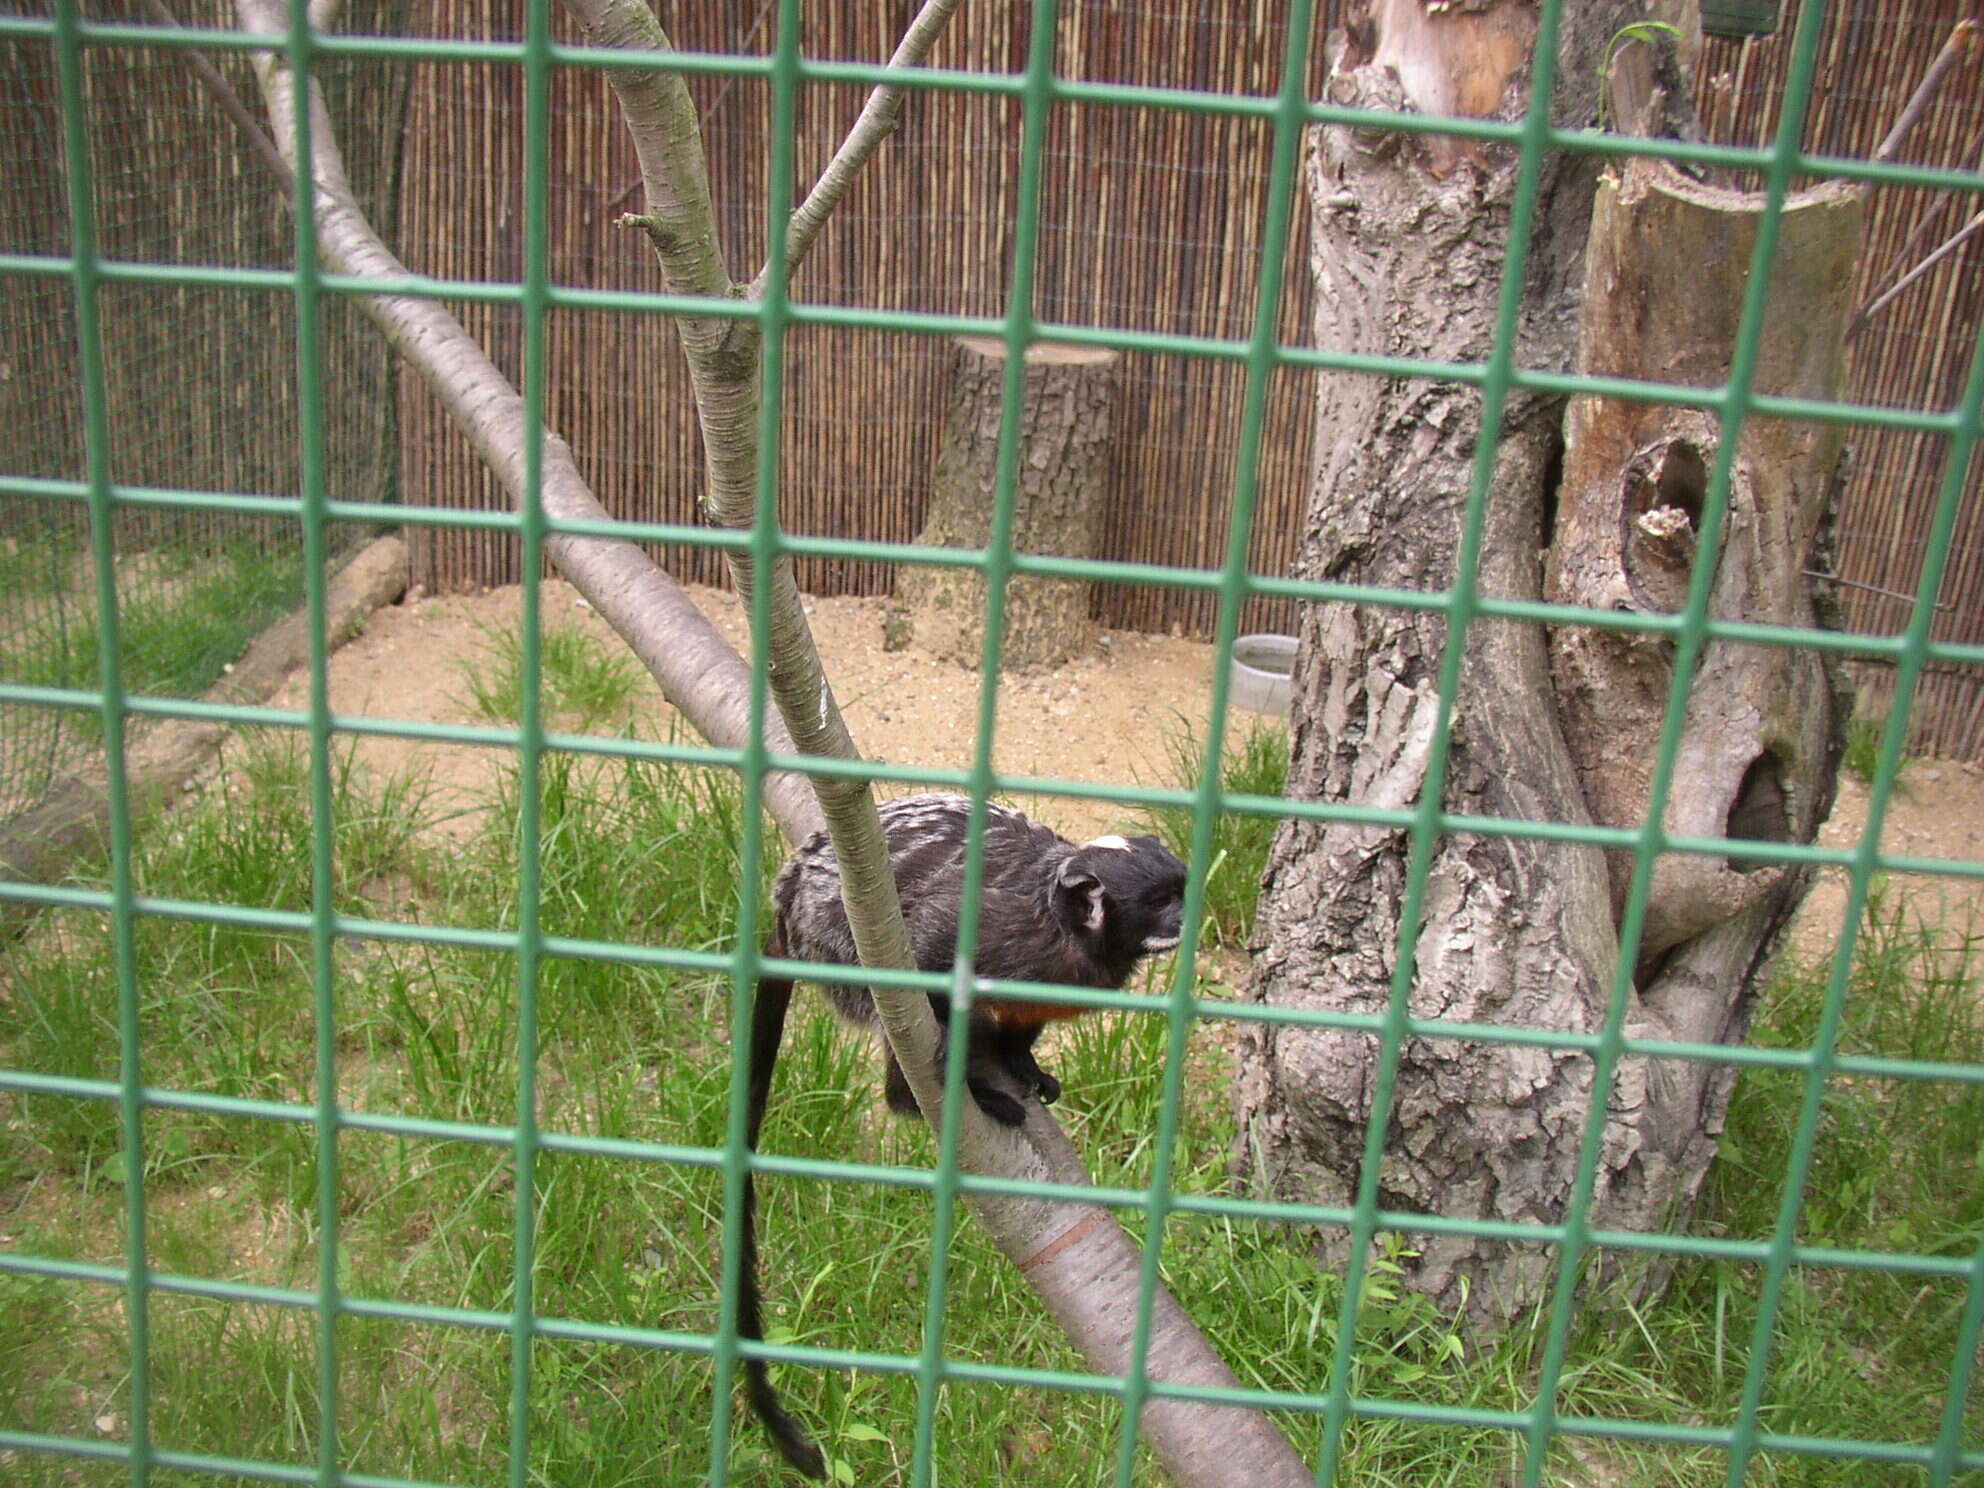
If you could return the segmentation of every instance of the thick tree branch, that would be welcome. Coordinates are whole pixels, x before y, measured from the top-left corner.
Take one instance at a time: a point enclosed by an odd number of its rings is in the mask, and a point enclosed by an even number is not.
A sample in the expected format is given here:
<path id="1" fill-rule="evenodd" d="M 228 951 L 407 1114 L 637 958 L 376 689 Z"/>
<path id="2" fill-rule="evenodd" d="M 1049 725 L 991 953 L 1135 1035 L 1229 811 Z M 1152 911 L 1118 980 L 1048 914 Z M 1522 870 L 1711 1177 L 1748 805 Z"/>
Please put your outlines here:
<path id="1" fill-rule="evenodd" d="M 1094 1369 L 1117 1374 L 1128 1366 L 1140 1283 L 1140 1255 L 1111 1215 L 1093 1207 L 979 1195 L 966 1201 L 997 1245 L 1017 1264 Z M 647 215 L 638 220 L 654 244 L 672 290 L 722 294 L 698 248 L 716 237 L 695 110 L 686 88 L 650 73 L 618 68 L 608 74 L 626 116 L 647 185 Z M 724 526 L 747 528 L 754 517 L 758 468 L 758 345 L 754 325 L 681 322 L 708 460 L 707 509 Z M 1138 1426 L 1174 1479 L 1185 1484 L 1292 1485 L 1310 1480 L 1300 1460 L 1262 1414 L 1157 1399 L 1145 1407 Z M 879 822 L 866 782 L 819 778 L 814 783 L 839 865 L 843 898 L 863 965 L 889 967 L 914 965 Z M 859 758 L 824 674 L 787 559 L 759 574 L 746 554 L 730 555 L 740 594 L 769 584 L 771 688 L 787 726 L 802 753 L 841 758 Z M 1019 1131 L 998 1127 L 968 1100 L 956 1112 L 959 1163 L 974 1173 L 1084 1187 L 1092 1183 L 1058 1127 L 1036 1101 Z M 924 1113 L 934 1124 L 943 1113 L 935 1021 L 922 994 L 874 989 L 882 1029 Z M 892 126 L 900 90 L 879 88 L 788 235 L 788 263 L 797 262 L 858 168 Z M 1234 1378 L 1175 1302 L 1160 1290 L 1154 1297 L 1146 1370 L 1162 1381 L 1233 1384 Z M 640 0 L 566 0 L 593 45 L 664 49 L 669 41 Z M 930 0 L 895 55 L 898 66 L 922 56 L 956 0 Z"/>
<path id="2" fill-rule="evenodd" d="M 668 698 L 707 739 L 724 747 L 741 747 L 748 735 L 749 669 L 675 584 L 633 543 L 552 533 L 545 546 L 552 561 L 641 658 Z M 435 301 L 381 295 L 354 300 L 445 404 L 478 453 L 520 506 L 526 499 L 524 401 L 459 323 Z M 352 197 L 320 94 L 311 98 L 314 211 L 320 256 L 326 266 L 344 274 L 384 279 L 408 277 L 408 271 L 376 236 Z M 540 490 L 544 509 L 552 518 L 604 521 L 610 516 L 587 487 L 563 441 L 547 430 L 543 435 Z M 279 53 L 257 55 L 256 68 L 276 143 L 286 163 L 295 161 L 293 82 Z M 788 836 L 801 839 L 822 824 L 811 791 L 803 777 L 781 774 L 766 781 L 765 802 Z M 285 17 L 275 0 L 238 0 L 243 29 L 262 35 L 281 35 Z M 767 746 L 783 753 L 793 748 L 782 728 L 767 726 Z"/>

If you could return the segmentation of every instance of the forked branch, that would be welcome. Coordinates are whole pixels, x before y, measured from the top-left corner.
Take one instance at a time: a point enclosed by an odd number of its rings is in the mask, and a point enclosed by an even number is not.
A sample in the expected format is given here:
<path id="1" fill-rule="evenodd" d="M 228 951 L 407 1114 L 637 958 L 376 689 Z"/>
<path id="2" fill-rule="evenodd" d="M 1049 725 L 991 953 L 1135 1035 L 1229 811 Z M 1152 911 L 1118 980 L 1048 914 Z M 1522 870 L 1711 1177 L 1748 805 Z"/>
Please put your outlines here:
<path id="1" fill-rule="evenodd" d="M 673 584 L 632 544 L 553 533 L 546 553 L 647 663 L 673 703 L 714 743 L 742 743 L 750 672 Z M 1129 1368 L 1141 1256 L 1106 1210 L 1078 1203 L 977 1195 L 969 1203 L 1003 1251 L 1015 1261 L 1095 1369 L 1114 1375 Z M 699 135 L 680 79 L 627 68 L 613 77 L 641 153 L 650 215 L 644 222 L 676 288 L 735 295 L 718 255 Z M 437 302 L 383 294 L 355 299 L 435 392 L 519 505 L 530 500 L 523 400 L 457 322 Z M 711 512 L 735 526 L 748 517 L 757 461 L 757 342 L 751 324 L 716 316 L 681 320 L 710 460 Z M 1263 1414 L 1159 1397 L 1145 1405 L 1138 1427 L 1174 1479 L 1187 1485 L 1297 1485 L 1312 1477 Z M 853 748 L 828 691 L 787 565 L 763 577 L 744 565 L 738 577 L 746 595 L 760 578 L 774 586 L 773 682 L 793 733 L 768 725 L 768 745 L 778 751 L 853 757 Z M 849 910 L 870 917 L 884 893 L 901 926 L 879 828 L 860 830 L 875 817 L 865 784 L 821 781 L 817 795 L 802 778 L 778 776 L 767 782 L 766 803 L 789 837 L 804 836 L 831 814 Z M 401 278 L 407 272 L 372 230 L 352 198 L 321 96 L 313 87 L 310 105 L 312 210 L 320 256 L 327 266 L 352 277 Z M 967 1101 L 959 1112 L 961 1161 L 985 1175 L 1085 1187 L 1090 1182 L 1059 1128 L 1037 1111 L 1023 1138 L 994 1127 Z M 1237 1381 L 1162 1288 L 1154 1293 L 1144 1366 L 1150 1379 L 1185 1387 L 1234 1387 Z M 888 1036 L 926 1111 L 936 1113 L 942 1096 L 933 1078 L 935 1029 L 924 998 L 877 996 Z M 604 518 L 561 439 L 543 430 L 539 500 L 553 518 Z M 595 44 L 665 49 L 668 41 L 641 5 L 573 0 Z M 280 50 L 255 58 L 272 133 L 286 163 L 296 162 L 294 83 Z M 245 30 L 276 38 L 286 23 L 280 0 L 236 0 Z M 871 120 L 865 145 L 843 148 L 847 171 L 818 201 L 820 221 L 885 130 Z M 896 955 L 861 953 L 872 964 L 907 964 L 905 939 Z"/>
<path id="2" fill-rule="evenodd" d="M 1025 1275 L 1095 1369 L 1113 1374 L 1128 1368 L 1140 1287 L 1141 1255 L 1111 1215 L 1093 1207 L 980 1195 L 967 1200 L 991 1238 Z M 676 290 L 690 290 L 671 268 L 684 257 L 680 246 L 714 236 L 714 220 L 706 191 L 681 191 L 682 180 L 706 180 L 695 113 L 686 89 L 626 84 L 649 73 L 609 70 L 648 183 L 647 212 L 641 219 Z M 752 518 L 758 471 L 756 337 L 741 335 L 736 322 L 719 338 L 686 321 L 683 332 L 709 463 L 708 504 L 716 520 L 742 527 Z M 1294 1485 L 1312 1476 L 1263 1415 L 1158 1398 L 1145 1406 L 1138 1426 L 1174 1479 L 1185 1484 Z M 911 966 L 887 854 L 865 781 L 815 781 L 832 836 L 848 915 L 865 966 Z M 765 575 L 732 556 L 739 591 L 770 584 L 772 689 L 789 730 L 805 753 L 858 758 L 823 673 L 786 559 Z M 955 1113 L 960 1164 L 973 1173 L 1081 1187 L 1092 1185 L 1065 1136 L 1036 1102 L 1023 1129 L 999 1128 L 966 1100 Z M 858 171 L 893 126 L 900 104 L 900 86 L 879 86 L 785 234 L 787 269 L 799 262 Z M 875 989 L 874 998 L 886 1037 L 926 1117 L 935 1122 L 942 1112 L 935 1024 L 923 995 Z M 1151 1378 L 1174 1383 L 1233 1385 L 1234 1378 L 1176 1303 L 1160 1288 L 1154 1293 L 1145 1368 Z M 636 36 L 665 49 L 668 40 L 641 0 L 566 0 L 594 45 L 623 45 Z M 891 60 L 901 68 L 922 60 L 956 1 L 928 0 Z"/>

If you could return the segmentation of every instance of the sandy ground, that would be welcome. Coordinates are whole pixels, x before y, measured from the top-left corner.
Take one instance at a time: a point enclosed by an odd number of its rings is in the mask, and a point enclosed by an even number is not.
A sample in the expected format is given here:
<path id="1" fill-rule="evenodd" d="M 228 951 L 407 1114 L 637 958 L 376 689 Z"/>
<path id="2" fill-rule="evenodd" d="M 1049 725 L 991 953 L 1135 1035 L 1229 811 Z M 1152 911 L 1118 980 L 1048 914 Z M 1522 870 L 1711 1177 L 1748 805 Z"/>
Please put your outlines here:
<path id="1" fill-rule="evenodd" d="M 1172 749 L 1187 732 L 1204 730 L 1212 671 L 1212 647 L 1190 640 L 1116 631 L 1104 634 L 1091 654 L 1051 672 L 1000 679 L 993 763 L 1003 772 L 1082 782 L 1175 784 Z M 881 648 L 885 600 L 838 598 L 809 601 L 811 622 L 853 734 L 870 756 L 892 763 L 964 768 L 971 764 L 979 681 L 977 675 L 911 650 L 890 654 Z M 413 722 L 479 722 L 467 704 L 461 665 L 490 651 L 492 634 L 516 626 L 521 593 L 510 588 L 444 598 L 422 597 L 376 612 L 363 634 L 332 657 L 329 677 L 333 711 Z M 1951 762 L 1911 762 L 1889 812 L 1883 843 L 1891 852 L 1984 862 L 1984 768 Z M 464 834 L 487 796 L 499 751 L 366 737 L 356 744 L 360 758 L 377 771 L 419 770 L 432 782 L 444 832 Z M 1984 882 L 1929 875 L 1896 875 L 1887 882 L 1888 897 L 1955 936 L 1966 934 L 1984 899 Z M 1804 910 L 1794 941 L 1800 951 L 1820 955 L 1838 935 L 1844 902 L 1844 874 L 1829 870 Z M 1064 797 L 1027 806 L 1067 835 L 1088 836 L 1124 825 L 1130 815 L 1114 805 Z M 567 585 L 553 581 L 543 587 L 546 624 L 578 626 L 616 645 L 606 626 Z M 1847 776 L 1823 841 L 1849 847 L 1865 831 L 1866 787 Z M 745 616 L 733 596 L 697 589 L 696 602 L 734 644 L 745 643 Z M 636 717 L 665 732 L 670 711 L 655 690 L 637 704 Z M 276 697 L 279 706 L 301 706 L 305 683 L 300 673 Z"/>
<path id="2" fill-rule="evenodd" d="M 1052 672 L 1000 679 L 993 765 L 1002 772 L 1080 782 L 1174 784 L 1169 747 L 1189 729 L 1204 729 L 1211 676 L 1211 647 L 1195 641 L 1108 631 L 1091 654 Z M 891 654 L 882 650 L 884 599 L 837 598 L 808 601 L 809 617 L 851 731 L 865 753 L 887 763 L 966 769 L 972 764 L 979 676 L 911 649 Z M 508 588 L 477 594 L 419 599 L 377 611 L 363 634 L 332 657 L 329 681 L 333 711 L 413 722 L 476 723 L 462 675 L 462 663 L 490 653 L 492 632 L 514 629 L 520 614 L 520 590 Z M 485 798 L 498 751 L 369 737 L 358 741 L 359 758 L 376 771 L 421 770 L 433 782 L 441 809 L 468 811 Z M 1040 813 L 1066 834 L 1093 835 L 1124 823 L 1124 811 L 1109 804 L 1062 797 Z M 619 641 L 568 585 L 547 581 L 541 603 L 546 626 L 576 626 L 617 647 Z M 694 600 L 734 645 L 747 646 L 747 616 L 728 593 L 696 588 Z M 673 713 L 654 688 L 634 710 L 644 732 L 667 733 Z M 302 707 L 307 682 L 298 673 L 273 700 L 279 706 Z M 447 830 L 466 830 L 466 817 L 457 817 Z"/>

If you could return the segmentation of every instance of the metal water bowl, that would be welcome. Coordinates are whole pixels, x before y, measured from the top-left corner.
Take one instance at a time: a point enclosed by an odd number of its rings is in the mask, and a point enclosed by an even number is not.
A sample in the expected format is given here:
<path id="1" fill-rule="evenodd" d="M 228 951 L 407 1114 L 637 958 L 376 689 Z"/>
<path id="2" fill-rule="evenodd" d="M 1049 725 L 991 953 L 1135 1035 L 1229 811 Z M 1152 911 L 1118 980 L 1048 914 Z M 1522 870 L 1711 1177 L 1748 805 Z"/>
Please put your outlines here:
<path id="1" fill-rule="evenodd" d="M 1291 678 L 1297 647 L 1296 637 L 1276 634 L 1257 634 L 1238 637 L 1233 643 L 1229 667 L 1229 699 L 1234 706 L 1262 713 L 1288 714 L 1291 702 Z"/>

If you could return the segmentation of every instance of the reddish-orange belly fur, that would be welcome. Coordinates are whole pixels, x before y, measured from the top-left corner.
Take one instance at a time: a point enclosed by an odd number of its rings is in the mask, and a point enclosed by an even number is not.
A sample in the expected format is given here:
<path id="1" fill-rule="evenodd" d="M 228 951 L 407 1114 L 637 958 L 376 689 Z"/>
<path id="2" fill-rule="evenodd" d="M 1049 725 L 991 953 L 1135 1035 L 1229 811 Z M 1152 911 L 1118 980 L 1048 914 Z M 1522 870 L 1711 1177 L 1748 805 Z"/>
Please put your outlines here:
<path id="1" fill-rule="evenodd" d="M 1077 1005 L 1003 1001 L 984 1004 L 992 1009 L 993 1022 L 1003 1027 L 1034 1027 L 1048 1022 L 1068 1020 L 1084 1014 L 1089 1009 Z"/>

